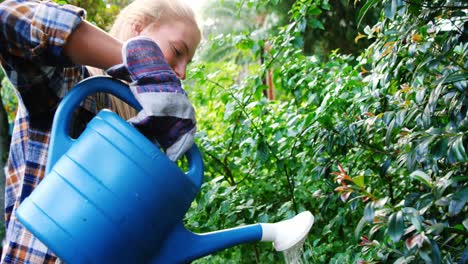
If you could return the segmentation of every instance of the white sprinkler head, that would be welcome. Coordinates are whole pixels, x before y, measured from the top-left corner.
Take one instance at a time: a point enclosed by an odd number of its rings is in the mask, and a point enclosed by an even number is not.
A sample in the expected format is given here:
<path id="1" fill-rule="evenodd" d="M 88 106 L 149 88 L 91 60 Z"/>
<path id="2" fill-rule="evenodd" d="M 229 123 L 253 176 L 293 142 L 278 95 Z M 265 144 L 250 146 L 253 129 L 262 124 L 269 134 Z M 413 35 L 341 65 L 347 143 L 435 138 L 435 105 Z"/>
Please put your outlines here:
<path id="1" fill-rule="evenodd" d="M 263 233 L 262 234 L 262 241 L 269 241 L 273 242 L 274 249 L 278 251 L 283 251 L 291 248 L 299 243 L 305 239 L 308 233 L 314 222 L 314 218 L 311 212 L 306 211 L 301 213 L 290 219 L 282 221 L 277 223 L 267 224 L 261 224 Z"/>

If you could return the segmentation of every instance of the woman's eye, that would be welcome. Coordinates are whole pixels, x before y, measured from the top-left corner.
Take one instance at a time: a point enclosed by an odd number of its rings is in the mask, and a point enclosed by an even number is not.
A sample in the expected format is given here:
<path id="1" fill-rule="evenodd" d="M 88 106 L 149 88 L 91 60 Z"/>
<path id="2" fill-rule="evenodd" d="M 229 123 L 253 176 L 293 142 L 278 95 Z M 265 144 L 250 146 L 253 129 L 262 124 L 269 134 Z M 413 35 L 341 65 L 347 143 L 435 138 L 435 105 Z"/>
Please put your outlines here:
<path id="1" fill-rule="evenodd" d="M 174 46 L 172 46 L 174 54 L 178 57 L 182 55 L 182 53 Z"/>

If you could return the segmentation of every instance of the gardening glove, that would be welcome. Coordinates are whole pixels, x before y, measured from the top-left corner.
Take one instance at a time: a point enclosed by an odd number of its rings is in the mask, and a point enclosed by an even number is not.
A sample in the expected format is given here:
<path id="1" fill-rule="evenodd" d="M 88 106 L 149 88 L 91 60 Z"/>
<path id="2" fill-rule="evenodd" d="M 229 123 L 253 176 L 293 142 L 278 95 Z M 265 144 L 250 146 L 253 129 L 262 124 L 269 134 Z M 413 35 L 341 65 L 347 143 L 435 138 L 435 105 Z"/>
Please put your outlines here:
<path id="1" fill-rule="evenodd" d="M 142 107 L 138 115 L 128 120 L 133 125 L 142 133 L 156 144 L 160 146 L 166 151 L 166 155 L 173 161 L 178 159 L 192 146 L 196 127 L 195 111 L 187 96 L 186 92 L 182 87 L 180 81 L 175 73 L 167 63 L 162 52 L 157 44 L 149 38 L 141 37 L 137 37 L 128 40 L 123 46 L 122 51 L 123 63 L 112 67 L 106 71 L 110 76 L 129 81 L 131 91 Z"/>

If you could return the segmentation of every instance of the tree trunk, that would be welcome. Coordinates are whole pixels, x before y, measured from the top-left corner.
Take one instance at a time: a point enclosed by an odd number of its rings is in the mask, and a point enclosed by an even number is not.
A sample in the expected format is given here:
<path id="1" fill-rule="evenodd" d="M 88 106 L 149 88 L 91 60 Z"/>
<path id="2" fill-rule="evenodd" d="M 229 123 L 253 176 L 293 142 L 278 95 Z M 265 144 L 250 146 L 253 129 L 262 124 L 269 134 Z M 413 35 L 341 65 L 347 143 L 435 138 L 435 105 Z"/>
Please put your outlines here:
<path id="1" fill-rule="evenodd" d="M 266 98 L 270 100 L 275 100 L 274 93 L 273 74 L 272 69 L 267 69 L 267 71 L 266 75 L 262 79 L 262 83 L 267 86 L 267 90 L 263 90 L 263 94 Z M 265 54 L 271 47 L 267 44 L 263 44 L 265 45 L 260 47 L 260 61 L 262 65 L 265 63 Z"/>
<path id="2" fill-rule="evenodd" d="M 4 167 L 9 150 L 10 137 L 9 132 L 9 126 L 7 114 L 4 108 L 3 103 L 0 96 L 0 210 L 1 214 L 0 219 L 0 228 L 2 228 L 3 230 L 4 220 L 3 214 L 4 210 L 4 200 L 5 180 Z M 2 88 L 0 84 L 0 92 Z M 4 239 L 1 236 L 0 239 Z"/>
<path id="3" fill-rule="evenodd" d="M 6 160 L 9 147 L 9 125 L 6 111 L 5 111 L 2 100 L 0 100 L 0 166 L 4 167 L 3 166 L 3 165 Z M 1 87 L 0 85 L 0 89 L 1 91 Z"/>

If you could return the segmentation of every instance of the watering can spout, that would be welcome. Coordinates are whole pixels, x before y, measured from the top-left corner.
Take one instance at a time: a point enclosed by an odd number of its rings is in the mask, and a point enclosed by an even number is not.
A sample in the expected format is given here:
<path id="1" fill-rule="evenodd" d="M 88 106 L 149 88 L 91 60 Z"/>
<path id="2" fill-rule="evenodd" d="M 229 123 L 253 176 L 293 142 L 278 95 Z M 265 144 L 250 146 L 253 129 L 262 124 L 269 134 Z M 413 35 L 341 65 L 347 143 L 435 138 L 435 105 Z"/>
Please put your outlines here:
<path id="1" fill-rule="evenodd" d="M 164 263 L 187 263 L 193 260 L 230 247 L 241 244 L 258 241 L 273 242 L 274 248 L 278 251 L 283 251 L 289 249 L 302 242 L 306 237 L 314 221 L 314 217 L 310 212 L 306 211 L 290 219 L 276 223 L 266 223 L 249 225 L 202 234 L 193 233 L 185 228 L 182 223 L 177 224 L 164 243 L 159 253 L 152 261 L 153 264 Z"/>

